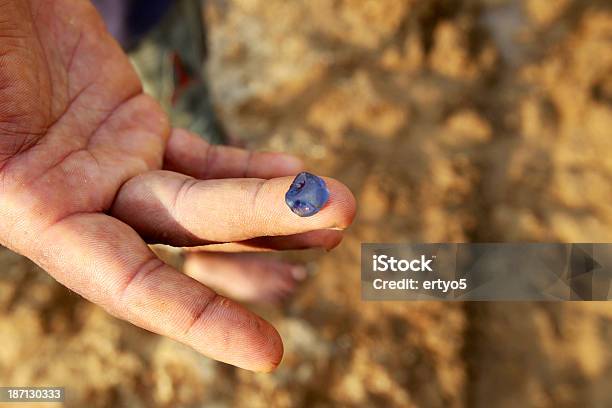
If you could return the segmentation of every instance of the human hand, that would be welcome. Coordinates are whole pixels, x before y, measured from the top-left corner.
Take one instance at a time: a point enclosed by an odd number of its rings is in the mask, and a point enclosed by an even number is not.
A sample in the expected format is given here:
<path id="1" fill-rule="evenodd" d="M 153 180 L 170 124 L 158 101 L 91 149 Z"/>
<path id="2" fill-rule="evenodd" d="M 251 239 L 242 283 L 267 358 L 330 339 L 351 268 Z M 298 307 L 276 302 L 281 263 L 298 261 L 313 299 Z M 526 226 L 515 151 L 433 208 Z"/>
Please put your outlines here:
<path id="1" fill-rule="evenodd" d="M 181 246 L 197 246 L 228 251 L 239 251 L 252 248 L 286 249 L 318 246 L 333 247 L 341 238 L 340 230 L 350 225 L 355 211 L 355 200 L 347 188 L 333 179 L 326 179 L 331 197 L 325 208 L 313 217 L 299 218 L 285 206 L 283 197 L 293 177 L 302 165 L 290 156 L 267 153 L 249 153 L 235 148 L 211 147 L 189 132 L 169 129 L 168 119 L 156 102 L 142 92 L 141 85 L 126 56 L 106 31 L 94 8 L 85 0 L 5 0 L 0 2 L 0 243 L 32 259 L 63 284 L 117 316 L 146 329 L 178 340 L 210 357 L 251 370 L 268 371 L 276 367 L 282 358 L 282 343 L 275 329 L 261 318 L 159 260 L 143 240 Z"/>

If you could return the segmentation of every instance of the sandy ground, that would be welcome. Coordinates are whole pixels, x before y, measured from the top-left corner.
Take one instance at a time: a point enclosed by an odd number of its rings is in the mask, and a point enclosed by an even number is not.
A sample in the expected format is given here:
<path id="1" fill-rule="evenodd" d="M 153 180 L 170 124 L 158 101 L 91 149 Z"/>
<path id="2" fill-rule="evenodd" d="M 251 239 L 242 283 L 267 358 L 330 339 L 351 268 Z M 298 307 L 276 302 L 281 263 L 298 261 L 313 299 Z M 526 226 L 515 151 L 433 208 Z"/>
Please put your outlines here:
<path id="1" fill-rule="evenodd" d="M 0 253 L 0 384 L 67 386 L 69 407 L 379 406 L 468 407 L 612 407 L 612 303 L 509 303 L 361 302 L 359 283 L 359 246 L 360 242 L 453 241 L 612 241 L 612 8 L 607 1 L 551 0 L 497 1 L 300 0 L 210 0 L 205 7 L 209 47 L 206 68 L 215 108 L 227 131 L 253 148 L 281 150 L 301 155 L 316 173 L 336 177 L 350 186 L 359 200 L 359 215 L 342 245 L 331 253 L 290 254 L 310 265 L 313 275 L 284 307 L 254 307 L 280 329 L 287 351 L 281 368 L 272 375 L 254 374 L 209 360 L 184 347 L 107 316 L 103 311 L 64 289 L 26 260 L 6 251 Z"/>

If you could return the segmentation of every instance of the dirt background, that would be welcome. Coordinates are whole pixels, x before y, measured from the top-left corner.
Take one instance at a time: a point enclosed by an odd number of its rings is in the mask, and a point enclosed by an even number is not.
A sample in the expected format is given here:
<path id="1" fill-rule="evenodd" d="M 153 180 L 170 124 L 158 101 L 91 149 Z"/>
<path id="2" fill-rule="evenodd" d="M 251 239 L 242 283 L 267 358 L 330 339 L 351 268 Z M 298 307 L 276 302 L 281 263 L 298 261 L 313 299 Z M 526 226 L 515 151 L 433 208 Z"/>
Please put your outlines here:
<path id="1" fill-rule="evenodd" d="M 215 109 L 228 132 L 253 148 L 287 151 L 302 156 L 316 173 L 336 177 L 350 186 L 359 200 L 359 214 L 342 245 L 330 254 L 310 253 L 295 255 L 309 264 L 314 275 L 302 286 L 297 296 L 283 307 L 256 307 L 283 335 L 286 352 L 282 365 L 273 375 L 255 374 L 208 360 L 185 347 L 121 322 L 60 286 L 26 260 L 6 251 L 0 252 L 0 384 L 10 385 L 64 385 L 68 391 L 67 407 L 379 406 L 460 407 L 612 407 L 612 303 L 508 303 L 364 302 L 360 301 L 359 242 L 453 241 L 571 241 L 612 242 L 612 5 L 606 1 L 552 0 L 503 1 L 369 0 L 210 0 L 205 7 L 209 50 L 205 68 Z"/>

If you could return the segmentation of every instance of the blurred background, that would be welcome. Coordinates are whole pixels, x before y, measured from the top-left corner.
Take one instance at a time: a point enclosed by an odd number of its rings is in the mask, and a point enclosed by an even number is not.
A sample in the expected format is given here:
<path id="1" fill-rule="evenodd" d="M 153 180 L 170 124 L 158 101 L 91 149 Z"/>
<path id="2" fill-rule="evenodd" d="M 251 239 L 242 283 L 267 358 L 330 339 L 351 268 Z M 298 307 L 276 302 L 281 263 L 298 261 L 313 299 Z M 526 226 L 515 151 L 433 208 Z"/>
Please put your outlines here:
<path id="1" fill-rule="evenodd" d="M 514 303 L 364 302 L 360 300 L 360 242 L 531 241 L 612 242 L 612 5 L 609 1 L 553 0 L 208 0 L 179 2 L 137 32 L 117 34 L 135 62 L 147 89 L 171 112 L 174 123 L 194 129 L 213 141 L 299 154 L 317 174 L 332 176 L 349 185 L 358 199 L 359 215 L 340 247 L 329 253 L 310 252 L 286 255 L 306 263 L 313 274 L 283 306 L 252 306 L 278 328 L 286 344 L 284 362 L 274 374 L 255 374 L 209 360 L 186 347 L 113 318 L 61 286 L 27 260 L 0 249 L 0 384 L 66 386 L 68 407 L 294 407 L 363 406 L 398 407 L 611 407 L 612 399 L 612 303 Z"/>

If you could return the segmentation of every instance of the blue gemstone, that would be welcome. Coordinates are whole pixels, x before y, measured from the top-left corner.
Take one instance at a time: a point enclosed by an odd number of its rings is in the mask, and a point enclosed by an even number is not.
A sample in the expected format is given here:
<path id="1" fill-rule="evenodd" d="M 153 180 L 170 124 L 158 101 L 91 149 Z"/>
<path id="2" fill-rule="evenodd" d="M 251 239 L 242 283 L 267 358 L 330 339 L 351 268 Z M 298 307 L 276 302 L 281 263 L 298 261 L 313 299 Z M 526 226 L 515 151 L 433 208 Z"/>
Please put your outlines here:
<path id="1" fill-rule="evenodd" d="M 285 196 L 286 203 L 294 213 L 302 217 L 307 217 L 316 214 L 325 204 L 328 200 L 329 194 L 325 181 L 321 178 L 315 175 L 303 171 L 296 176 Z"/>

